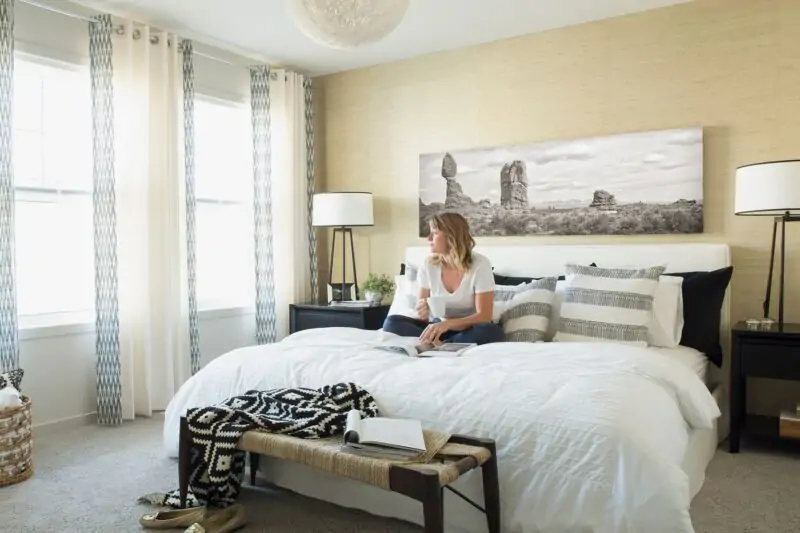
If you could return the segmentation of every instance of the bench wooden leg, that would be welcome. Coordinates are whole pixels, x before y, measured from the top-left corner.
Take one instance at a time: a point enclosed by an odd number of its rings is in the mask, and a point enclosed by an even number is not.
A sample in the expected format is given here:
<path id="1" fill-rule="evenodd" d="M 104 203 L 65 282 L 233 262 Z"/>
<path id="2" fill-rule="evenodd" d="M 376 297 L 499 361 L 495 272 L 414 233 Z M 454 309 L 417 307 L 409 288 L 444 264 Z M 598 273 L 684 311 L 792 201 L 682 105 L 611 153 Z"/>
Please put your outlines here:
<path id="1" fill-rule="evenodd" d="M 474 446 L 480 446 L 488 449 L 491 453 L 490 459 L 481 465 L 484 495 L 484 504 L 487 523 L 489 533 L 500 533 L 501 529 L 501 516 L 499 486 L 498 466 L 495 441 L 492 439 L 472 437 L 465 435 L 452 435 L 449 441 Z"/>
<path id="2" fill-rule="evenodd" d="M 256 486 L 256 475 L 259 469 L 260 459 L 260 454 L 252 452 L 248 452 L 249 457 L 250 479 L 251 486 Z"/>
<path id="3" fill-rule="evenodd" d="M 422 498 L 424 521 L 425 525 L 424 527 L 425 533 L 444 533 L 444 506 L 443 492 L 442 488 L 439 484 L 438 474 L 432 473 L 427 473 L 424 477 L 422 492 Z"/>
<path id="4" fill-rule="evenodd" d="M 189 432 L 188 423 L 185 417 L 182 417 L 180 422 L 179 441 L 179 492 L 181 508 L 185 508 L 188 490 L 190 471 L 191 440 Z"/>
<path id="5" fill-rule="evenodd" d="M 481 465 L 486 515 L 489 533 L 500 533 L 500 506 L 499 483 L 495 442 L 483 444 L 491 451 L 491 458 Z"/>

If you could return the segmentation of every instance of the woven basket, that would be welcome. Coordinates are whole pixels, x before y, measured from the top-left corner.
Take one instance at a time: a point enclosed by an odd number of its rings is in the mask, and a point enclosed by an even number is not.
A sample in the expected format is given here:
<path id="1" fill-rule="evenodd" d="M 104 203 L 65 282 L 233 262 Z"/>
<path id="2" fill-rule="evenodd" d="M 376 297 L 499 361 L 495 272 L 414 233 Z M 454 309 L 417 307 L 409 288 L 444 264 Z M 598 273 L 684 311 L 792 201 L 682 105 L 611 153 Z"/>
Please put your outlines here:
<path id="1" fill-rule="evenodd" d="M 31 404 L 30 398 L 22 396 L 23 405 L 11 408 L 0 408 L 0 487 L 19 483 L 29 478 L 33 473 L 32 457 Z"/>

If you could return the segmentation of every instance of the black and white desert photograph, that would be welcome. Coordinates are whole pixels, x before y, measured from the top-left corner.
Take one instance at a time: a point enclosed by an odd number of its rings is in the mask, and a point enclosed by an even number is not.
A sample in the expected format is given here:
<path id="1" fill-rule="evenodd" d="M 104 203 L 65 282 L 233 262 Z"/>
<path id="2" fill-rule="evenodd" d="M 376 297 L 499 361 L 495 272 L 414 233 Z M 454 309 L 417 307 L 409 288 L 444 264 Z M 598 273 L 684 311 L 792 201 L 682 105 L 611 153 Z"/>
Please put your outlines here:
<path id="1" fill-rule="evenodd" d="M 459 212 L 466 217 L 474 236 L 687 234 L 703 232 L 703 130 L 699 127 L 632 133 L 597 137 L 425 154 L 420 155 L 419 198 L 419 229 L 421 238 L 428 236 L 430 216 L 443 210 Z"/>

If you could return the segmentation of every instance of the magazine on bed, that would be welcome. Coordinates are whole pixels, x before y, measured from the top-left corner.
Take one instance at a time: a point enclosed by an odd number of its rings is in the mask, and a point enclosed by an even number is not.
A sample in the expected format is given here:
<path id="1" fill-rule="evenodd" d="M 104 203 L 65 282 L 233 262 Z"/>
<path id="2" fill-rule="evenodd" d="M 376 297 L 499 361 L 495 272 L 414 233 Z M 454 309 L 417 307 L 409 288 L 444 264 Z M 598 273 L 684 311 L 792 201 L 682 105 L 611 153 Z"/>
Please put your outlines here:
<path id="1" fill-rule="evenodd" d="M 342 449 L 361 455 L 370 455 L 387 457 L 406 458 L 413 457 L 426 450 L 421 424 L 418 420 L 380 417 L 361 418 L 359 410 L 351 410 L 348 412 Z"/>
<path id="2" fill-rule="evenodd" d="M 469 349 L 478 345 L 475 343 L 444 343 L 438 346 L 431 343 L 423 343 L 415 345 L 409 344 L 390 344 L 383 344 L 378 346 L 379 349 L 396 353 L 403 354 L 413 357 L 457 357 L 462 355 Z"/>

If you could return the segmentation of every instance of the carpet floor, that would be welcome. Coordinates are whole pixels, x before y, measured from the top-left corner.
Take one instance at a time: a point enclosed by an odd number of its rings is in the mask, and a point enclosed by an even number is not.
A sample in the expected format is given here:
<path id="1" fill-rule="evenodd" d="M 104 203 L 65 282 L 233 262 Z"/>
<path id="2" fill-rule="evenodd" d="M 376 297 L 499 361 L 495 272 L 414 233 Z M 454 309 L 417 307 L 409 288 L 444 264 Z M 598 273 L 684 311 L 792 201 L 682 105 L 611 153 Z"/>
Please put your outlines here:
<path id="1" fill-rule="evenodd" d="M 0 531 L 34 533 L 42 532 L 99 533 L 144 531 L 138 524 L 139 516 L 153 510 L 152 506 L 137 504 L 137 497 L 152 492 L 160 492 L 176 488 L 176 462 L 163 456 L 161 449 L 162 416 L 125 423 L 123 428 L 79 427 L 37 437 L 35 441 L 35 475 L 24 483 L 0 489 Z M 694 501 L 691 512 L 697 533 L 796 533 L 800 527 L 800 453 L 743 447 L 741 454 L 733 455 L 720 448 L 709 467 L 705 485 Z M 246 505 L 249 523 L 242 533 L 350 533 L 420 533 L 421 527 L 336 506 L 278 489 L 253 489 L 246 485 L 239 500 Z"/>

